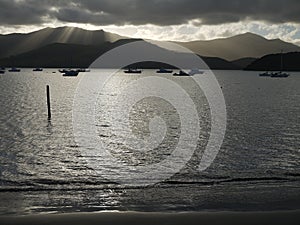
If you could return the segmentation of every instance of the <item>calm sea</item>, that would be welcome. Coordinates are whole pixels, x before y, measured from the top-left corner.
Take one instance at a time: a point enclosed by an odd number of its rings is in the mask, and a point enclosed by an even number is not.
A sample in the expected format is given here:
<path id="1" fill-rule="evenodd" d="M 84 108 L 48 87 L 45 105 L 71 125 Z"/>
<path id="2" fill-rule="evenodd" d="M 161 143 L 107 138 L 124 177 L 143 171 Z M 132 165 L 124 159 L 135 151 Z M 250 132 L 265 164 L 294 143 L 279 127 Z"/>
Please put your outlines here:
<path id="1" fill-rule="evenodd" d="M 116 183 L 108 179 L 107 174 L 97 173 L 87 162 L 87 156 L 81 153 L 73 135 L 72 112 L 73 102 L 76 89 L 82 75 L 75 77 L 64 77 L 54 69 L 46 69 L 42 72 L 34 72 L 25 68 L 19 73 L 6 73 L 0 77 L 0 215 L 88 211 L 115 210 L 156 211 L 168 212 L 172 211 L 277 210 L 300 209 L 300 73 L 292 73 L 288 79 L 259 78 L 256 72 L 232 71 L 214 71 L 222 89 L 225 98 L 227 111 L 227 128 L 223 145 L 211 166 L 201 173 L 197 168 L 210 133 L 210 109 L 204 94 L 190 77 L 174 77 L 165 73 L 159 76 L 173 81 L 186 91 L 196 105 L 201 129 L 199 135 L 197 148 L 188 163 L 177 173 L 170 178 L 149 187 L 129 186 Z M 115 103 L 116 98 L 122 93 L 122 88 L 133 80 L 153 75 L 158 76 L 154 70 L 144 70 L 142 74 L 131 75 L 120 72 L 111 78 L 99 95 L 96 107 L 97 117 L 94 123 L 101 139 L 108 145 L 113 155 L 121 161 L 133 165 L 141 165 L 158 162 L 171 154 L 180 136 L 180 120 L 175 108 L 165 100 L 149 96 L 135 104 L 130 114 L 131 130 L 137 136 L 149 136 L 149 120 L 154 116 L 160 116 L 165 122 L 167 128 L 165 137 L 157 147 L 149 152 L 139 152 L 124 146 L 123 124 L 117 122 L 115 116 L 119 107 Z M 47 115 L 45 86 L 50 84 L 51 94 L 52 120 L 48 120 Z M 101 75 L 101 70 L 93 70 L 89 73 Z"/>

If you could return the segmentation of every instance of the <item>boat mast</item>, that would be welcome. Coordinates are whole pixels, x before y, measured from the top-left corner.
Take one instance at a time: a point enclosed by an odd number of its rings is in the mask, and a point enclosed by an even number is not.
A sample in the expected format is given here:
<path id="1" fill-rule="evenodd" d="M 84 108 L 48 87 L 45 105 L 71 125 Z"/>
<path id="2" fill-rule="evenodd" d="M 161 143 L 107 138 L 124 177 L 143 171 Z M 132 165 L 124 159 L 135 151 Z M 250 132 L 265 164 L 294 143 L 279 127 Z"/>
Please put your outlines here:
<path id="1" fill-rule="evenodd" d="M 284 71 L 283 70 L 283 50 L 281 50 L 281 67 L 280 72 Z"/>

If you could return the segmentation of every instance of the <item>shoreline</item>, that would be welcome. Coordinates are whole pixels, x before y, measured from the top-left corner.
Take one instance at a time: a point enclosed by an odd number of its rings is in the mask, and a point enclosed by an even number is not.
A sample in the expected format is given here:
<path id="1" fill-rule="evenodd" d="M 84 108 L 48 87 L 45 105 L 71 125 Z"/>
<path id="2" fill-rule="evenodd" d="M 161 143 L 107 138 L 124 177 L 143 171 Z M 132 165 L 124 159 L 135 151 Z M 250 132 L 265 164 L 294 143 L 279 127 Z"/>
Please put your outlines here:
<path id="1" fill-rule="evenodd" d="M 162 225 L 167 224 L 177 225 L 184 224 L 190 224 L 188 225 L 199 224 L 219 225 L 228 224 L 241 224 L 245 225 L 249 224 L 270 225 L 279 225 L 283 224 L 288 225 L 299 224 L 300 218 L 300 210 L 294 210 L 290 211 L 245 212 L 183 212 L 177 213 L 131 212 L 133 211 L 125 212 L 108 211 L 102 212 L 91 212 L 87 213 L 83 212 L 76 213 L 56 214 L 43 214 L 19 216 L 0 216 L 0 224 L 11 225 L 38 225 L 42 224 L 53 225 L 63 225 L 70 224 L 74 225 L 95 224 L 112 224 L 116 225 L 137 224 L 149 225 L 156 224 Z"/>

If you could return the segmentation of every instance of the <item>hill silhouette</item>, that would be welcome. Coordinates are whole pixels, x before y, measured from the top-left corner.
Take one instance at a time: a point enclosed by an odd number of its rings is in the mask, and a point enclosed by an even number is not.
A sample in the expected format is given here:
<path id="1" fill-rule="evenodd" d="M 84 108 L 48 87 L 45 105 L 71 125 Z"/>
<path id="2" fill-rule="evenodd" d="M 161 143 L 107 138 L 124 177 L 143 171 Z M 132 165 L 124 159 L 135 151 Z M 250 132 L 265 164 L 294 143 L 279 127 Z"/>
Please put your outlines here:
<path id="1" fill-rule="evenodd" d="M 256 60 L 257 60 L 256 58 L 246 57 L 248 58 L 243 58 L 236 60 L 230 62 L 240 69 L 244 69 L 245 68 L 249 65 Z"/>
<path id="2" fill-rule="evenodd" d="M 143 39 L 132 39 L 123 37 L 119 35 L 103 31 L 104 30 L 91 31 L 73 27 L 61 27 L 57 28 L 47 28 L 26 34 L 18 34 L 0 35 L 0 65 L 10 67 L 14 66 L 23 67 L 87 67 L 98 57 L 105 52 L 113 48 L 126 43 Z M 277 39 L 273 40 L 269 40 L 255 34 L 250 33 L 246 33 L 232 37 L 207 41 L 179 42 L 175 42 L 181 45 L 188 48 L 197 54 L 201 56 L 211 69 L 247 69 L 254 70 L 269 67 L 273 70 L 278 70 L 278 62 L 274 59 L 269 59 L 271 61 L 255 61 L 255 59 L 267 55 L 280 52 L 300 52 L 300 47 Z M 299 57 L 295 54 L 291 54 L 286 61 L 291 60 L 290 64 L 285 63 L 287 70 L 298 70 L 298 66 L 294 64 L 295 59 L 289 57 Z M 160 65 L 151 63 L 145 64 L 140 64 L 141 67 L 148 68 L 158 67 Z M 277 62 L 272 64 L 272 60 Z"/>
<path id="3" fill-rule="evenodd" d="M 245 70 L 266 71 L 280 71 L 281 69 L 281 55 L 282 57 L 283 63 L 283 67 L 282 69 L 285 71 L 300 71 L 300 63 L 299 65 L 300 59 L 300 52 L 290 52 L 292 53 L 279 54 L 275 54 L 267 55 L 259 59 L 258 59 L 245 68 Z"/>
<path id="4" fill-rule="evenodd" d="M 142 39 L 123 39 L 113 43 L 107 42 L 97 46 L 95 45 L 85 45 L 71 44 L 55 43 L 24 53 L 18 55 L 0 59 L 0 65 L 7 67 L 25 67 L 32 68 L 36 67 L 51 68 L 61 68 L 66 67 L 71 68 L 88 67 L 100 56 L 106 52 L 114 48 L 124 44 Z M 200 56 L 210 69 L 228 69 L 232 70 L 240 68 L 223 59 L 215 57 L 204 57 Z M 173 66 L 158 62 L 142 62 L 131 65 L 133 67 L 144 69 L 173 68 Z M 163 49 L 155 45 L 148 43 L 153 48 L 160 48 L 161 53 L 170 50 Z M 184 58 L 186 53 L 182 53 L 174 52 L 174 57 L 180 55 Z M 106 66 L 110 68 L 110 64 Z M 114 65 L 113 61 L 111 65 Z"/>
<path id="5" fill-rule="evenodd" d="M 57 28 L 47 28 L 26 34 L 16 34 L 0 35 L 0 58 L 3 58 L 27 52 L 50 44 L 59 43 L 69 44 L 88 45 L 98 46 L 107 42 L 114 42 L 123 39 L 130 39 L 113 33 L 106 32 L 102 30 L 92 31 L 74 27 L 59 27 Z M 271 40 L 266 39 L 258 35 L 250 33 L 244 33 L 246 34 L 237 35 L 232 37 L 205 41 L 179 42 L 174 42 L 189 49 L 195 53 L 204 56 L 222 58 L 231 61 L 248 57 L 255 58 L 259 58 L 265 55 L 278 53 L 282 51 L 285 52 L 291 52 L 300 51 L 300 47 L 290 43 L 285 42 L 279 39 Z"/>
<path id="6" fill-rule="evenodd" d="M 47 28 L 37 31 L 26 34 L 16 34 L 0 35 L 0 58 L 3 58 L 31 51 L 35 49 L 55 43 L 70 44 L 99 46 L 108 42 L 113 42 L 117 41 L 121 39 L 128 39 L 128 38 L 120 36 L 119 35 L 103 31 L 104 30 L 93 31 L 85 30 L 80 28 L 72 27 L 59 27 L 57 28 Z"/>
<path id="7" fill-rule="evenodd" d="M 223 59 L 215 57 L 203 57 L 198 55 L 199 58 L 200 56 L 202 60 L 207 64 L 208 68 L 215 70 L 236 70 L 241 69 L 230 62 L 229 62 Z M 146 61 L 148 62 L 143 62 L 135 63 L 127 67 L 146 69 L 157 69 L 161 68 L 172 69 L 179 69 L 175 67 L 174 66 L 163 63 L 157 62 L 152 62 Z M 207 69 L 206 67 L 204 68 L 198 68 L 201 69 Z"/>
<path id="8" fill-rule="evenodd" d="M 118 46 L 131 42 L 138 40 L 136 39 L 123 39 L 125 40 L 120 40 L 113 43 L 107 42 L 100 45 L 88 45 L 70 44 L 58 43 L 50 44 L 46 46 L 24 53 L 18 55 L 0 59 L 0 65 L 7 67 L 27 67 L 32 68 L 36 67 L 53 68 L 57 67 L 58 68 L 68 67 L 71 68 L 88 67 L 94 60 L 107 51 Z"/>
<path id="9" fill-rule="evenodd" d="M 222 58 L 231 61 L 243 58 L 259 58 L 265 55 L 277 53 L 282 52 L 289 52 L 300 51 L 300 47 L 290 43 L 285 42 L 279 39 L 271 40 L 266 39 L 258 35 L 251 33 L 247 33 L 239 35 L 228 38 L 219 39 L 207 41 L 177 42 L 175 42 L 189 49 L 198 54 L 208 56 Z"/>
<path id="10" fill-rule="evenodd" d="M 219 70 L 239 70 L 240 68 L 232 63 L 224 59 L 216 57 L 211 57 L 203 56 L 201 57 L 208 66 L 210 69 Z"/>

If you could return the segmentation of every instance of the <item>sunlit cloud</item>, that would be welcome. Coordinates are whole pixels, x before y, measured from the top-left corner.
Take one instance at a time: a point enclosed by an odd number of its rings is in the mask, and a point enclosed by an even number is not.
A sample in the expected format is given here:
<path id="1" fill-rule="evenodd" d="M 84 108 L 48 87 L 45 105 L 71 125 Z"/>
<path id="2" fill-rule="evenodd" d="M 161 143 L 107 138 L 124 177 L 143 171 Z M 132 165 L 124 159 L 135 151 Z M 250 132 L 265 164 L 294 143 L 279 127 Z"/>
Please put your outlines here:
<path id="1" fill-rule="evenodd" d="M 161 26 L 149 25 L 131 26 L 133 25 L 123 26 L 109 26 L 101 27 L 105 30 L 123 35 L 132 37 L 137 38 L 142 38 L 160 40 L 183 41 L 204 40 L 208 40 L 220 38 L 224 38 L 236 35 L 243 33 L 250 32 L 255 33 L 269 39 L 275 39 L 279 38 L 285 41 L 290 42 L 296 43 L 300 41 L 300 24 L 270 24 L 265 22 L 259 21 L 244 21 L 241 22 L 217 25 L 208 25 L 196 26 L 191 22 L 187 24 L 170 26 L 165 27 Z"/>

